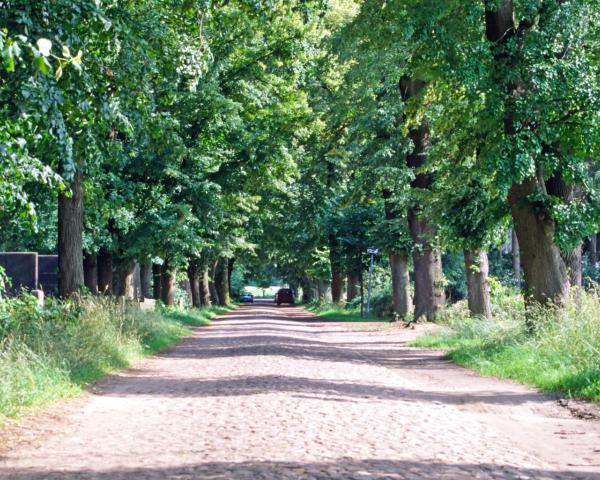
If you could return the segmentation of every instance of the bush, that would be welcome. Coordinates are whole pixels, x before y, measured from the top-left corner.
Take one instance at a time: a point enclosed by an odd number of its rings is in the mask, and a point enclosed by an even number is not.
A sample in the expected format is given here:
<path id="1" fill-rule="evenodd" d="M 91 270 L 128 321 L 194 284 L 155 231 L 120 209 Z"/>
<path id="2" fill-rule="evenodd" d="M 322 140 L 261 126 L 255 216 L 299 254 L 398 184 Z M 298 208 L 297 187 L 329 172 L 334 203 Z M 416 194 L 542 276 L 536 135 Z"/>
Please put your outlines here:
<path id="1" fill-rule="evenodd" d="M 75 394 L 86 383 L 97 379 L 112 369 L 126 367 L 132 359 L 168 346 L 190 331 L 183 323 L 200 323 L 197 318 L 169 316 L 160 311 L 142 311 L 136 306 L 123 304 L 109 298 L 91 297 L 76 301 L 62 302 L 50 299 L 44 308 L 39 307 L 35 299 L 29 295 L 0 302 L 0 416 L 11 416 L 19 413 L 23 408 L 46 403 L 62 396 Z"/>

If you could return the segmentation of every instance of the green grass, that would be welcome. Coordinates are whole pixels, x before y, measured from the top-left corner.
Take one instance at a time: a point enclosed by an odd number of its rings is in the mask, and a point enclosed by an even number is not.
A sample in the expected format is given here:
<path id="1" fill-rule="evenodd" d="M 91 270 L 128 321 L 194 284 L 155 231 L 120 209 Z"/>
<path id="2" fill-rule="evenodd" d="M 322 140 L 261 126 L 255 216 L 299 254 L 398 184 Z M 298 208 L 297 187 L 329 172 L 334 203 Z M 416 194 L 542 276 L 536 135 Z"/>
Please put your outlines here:
<path id="1" fill-rule="evenodd" d="M 337 305 L 329 303 L 312 303 L 305 308 L 318 316 L 329 320 L 341 322 L 383 322 L 384 320 L 378 317 L 371 315 L 362 317 L 359 309 L 350 309 Z"/>
<path id="2" fill-rule="evenodd" d="M 600 403 L 600 298 L 597 292 L 583 293 L 579 301 L 572 301 L 564 311 L 552 308 L 531 310 L 529 316 L 535 327 L 533 333 L 527 330 L 525 310 L 518 296 L 500 298 L 496 305 L 496 315 L 493 321 L 469 318 L 464 305 L 456 305 L 447 314 L 444 327 L 437 334 L 424 336 L 413 342 L 412 346 L 449 349 L 448 358 L 457 363 L 486 375 L 513 380 L 536 387 L 546 392 L 568 397 L 585 399 Z"/>
<path id="3" fill-rule="evenodd" d="M 230 307 L 217 307 L 200 310 L 168 310 L 144 311 L 134 306 L 125 306 L 106 298 L 84 298 L 77 302 L 49 302 L 46 308 L 39 308 L 33 299 L 25 297 L 17 299 L 0 302 L 0 418 L 13 417 L 32 407 L 41 407 L 60 398 L 76 395 L 88 384 L 101 378 L 111 371 L 129 366 L 132 361 L 172 345 L 191 332 L 188 325 L 207 325 L 215 315 L 229 311 Z"/>

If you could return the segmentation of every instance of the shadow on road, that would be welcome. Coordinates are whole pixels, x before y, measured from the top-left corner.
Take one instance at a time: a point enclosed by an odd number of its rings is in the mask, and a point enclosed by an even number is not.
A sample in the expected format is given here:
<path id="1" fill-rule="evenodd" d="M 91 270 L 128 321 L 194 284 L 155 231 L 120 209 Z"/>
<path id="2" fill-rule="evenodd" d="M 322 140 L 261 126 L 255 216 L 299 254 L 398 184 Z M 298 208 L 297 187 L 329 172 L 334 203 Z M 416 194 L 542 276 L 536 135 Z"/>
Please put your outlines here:
<path id="1" fill-rule="evenodd" d="M 397 461 L 382 459 L 372 459 L 363 461 L 344 460 L 328 463 L 260 462 L 210 462 L 185 466 L 158 468 L 137 468 L 117 470 L 43 471 L 30 470 L 5 472 L 6 480 L 80 480 L 84 479 L 107 480 L 200 479 L 223 480 L 301 480 L 305 479 L 334 480 L 390 480 L 394 479 L 403 480 L 419 479 L 424 480 L 464 480 L 476 478 L 482 480 L 515 480 L 520 479 L 555 480 L 561 479 L 598 480 L 600 477 L 596 474 L 582 470 L 574 471 L 554 471 L 489 464 L 479 464 L 463 463 L 451 464 L 436 462 Z"/>

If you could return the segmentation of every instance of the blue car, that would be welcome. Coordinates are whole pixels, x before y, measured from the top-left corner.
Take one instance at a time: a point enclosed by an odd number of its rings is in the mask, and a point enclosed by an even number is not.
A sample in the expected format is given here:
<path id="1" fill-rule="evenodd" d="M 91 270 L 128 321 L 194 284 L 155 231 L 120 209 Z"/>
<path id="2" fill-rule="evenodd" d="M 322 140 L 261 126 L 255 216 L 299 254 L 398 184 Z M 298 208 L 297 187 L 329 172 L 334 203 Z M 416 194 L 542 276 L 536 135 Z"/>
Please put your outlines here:
<path id="1" fill-rule="evenodd" d="M 240 301 L 242 302 L 249 303 L 253 303 L 254 299 L 253 295 L 249 293 L 243 293 L 240 297 Z"/>

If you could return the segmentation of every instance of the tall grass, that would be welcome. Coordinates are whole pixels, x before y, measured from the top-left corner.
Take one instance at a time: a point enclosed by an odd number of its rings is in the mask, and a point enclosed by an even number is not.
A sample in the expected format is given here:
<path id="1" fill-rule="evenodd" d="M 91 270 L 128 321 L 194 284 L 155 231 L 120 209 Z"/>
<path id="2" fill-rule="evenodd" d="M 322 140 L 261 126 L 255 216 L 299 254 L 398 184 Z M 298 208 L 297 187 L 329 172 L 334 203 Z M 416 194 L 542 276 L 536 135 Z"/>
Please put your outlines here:
<path id="1" fill-rule="evenodd" d="M 448 309 L 443 319 L 444 326 L 440 332 L 434 335 L 421 337 L 414 342 L 414 346 L 446 348 L 450 350 L 448 356 L 457 363 L 477 370 L 484 374 L 516 380 L 539 388 L 544 391 L 572 397 L 600 401 L 600 291 L 579 292 L 565 308 L 539 307 L 526 310 L 520 295 L 515 291 L 499 288 L 494 294 L 494 320 L 488 321 L 469 317 L 465 303 L 460 303 Z"/>
<path id="2" fill-rule="evenodd" d="M 49 301 L 45 308 L 40 308 L 32 297 L 24 297 L 0 302 L 0 417 L 18 415 L 24 408 L 42 405 L 61 397 L 77 394 L 86 383 L 96 380 L 115 368 L 124 368 L 133 360 L 143 355 L 167 347 L 191 331 L 184 324 L 205 325 L 221 309 L 176 311 L 144 311 L 135 306 L 129 306 L 107 298 L 90 297 L 74 302 Z"/>

